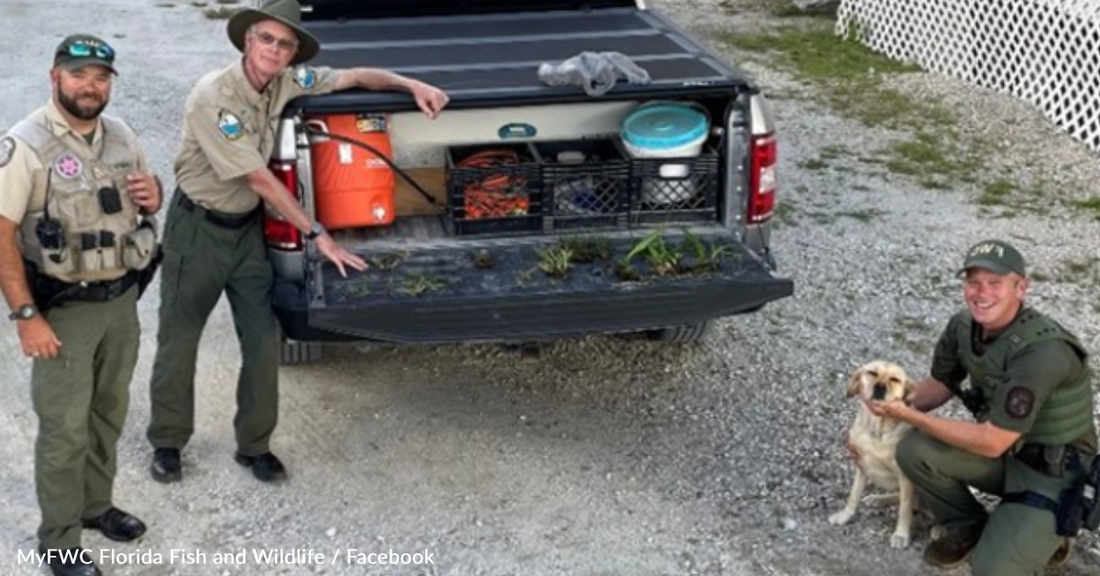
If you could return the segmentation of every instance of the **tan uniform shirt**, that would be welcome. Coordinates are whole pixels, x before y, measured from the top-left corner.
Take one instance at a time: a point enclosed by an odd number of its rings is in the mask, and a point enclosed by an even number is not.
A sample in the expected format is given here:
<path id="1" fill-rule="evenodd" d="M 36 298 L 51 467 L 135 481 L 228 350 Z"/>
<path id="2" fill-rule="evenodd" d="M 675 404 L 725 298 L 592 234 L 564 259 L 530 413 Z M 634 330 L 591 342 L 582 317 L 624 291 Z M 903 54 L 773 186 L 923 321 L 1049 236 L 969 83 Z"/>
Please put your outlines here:
<path id="1" fill-rule="evenodd" d="M 277 125 L 281 113 L 287 102 L 301 95 L 330 93 L 334 90 L 338 72 L 330 68 L 299 67 L 286 70 L 272 79 L 263 92 L 257 92 L 245 76 L 242 59 L 232 65 L 204 76 L 189 95 L 185 107 L 182 145 L 175 162 L 176 183 L 192 201 L 202 206 L 226 213 L 245 213 L 255 208 L 261 199 L 249 186 L 246 175 L 266 167 L 275 146 Z"/>
<path id="2" fill-rule="evenodd" d="M 44 164 L 54 159 L 41 159 L 28 145 L 11 134 L 0 140 L 0 215 L 18 224 L 29 214 L 41 213 L 45 208 L 46 202 L 47 171 Z M 99 157 L 103 150 L 104 141 L 102 123 L 98 122 L 91 145 L 70 127 L 52 99 L 46 105 L 32 113 L 28 119 L 46 127 L 76 154 L 86 159 Z M 146 157 L 135 135 L 131 130 L 125 137 L 131 149 L 137 151 L 137 165 L 130 169 L 149 173 Z M 82 174 L 77 177 L 88 178 Z"/>

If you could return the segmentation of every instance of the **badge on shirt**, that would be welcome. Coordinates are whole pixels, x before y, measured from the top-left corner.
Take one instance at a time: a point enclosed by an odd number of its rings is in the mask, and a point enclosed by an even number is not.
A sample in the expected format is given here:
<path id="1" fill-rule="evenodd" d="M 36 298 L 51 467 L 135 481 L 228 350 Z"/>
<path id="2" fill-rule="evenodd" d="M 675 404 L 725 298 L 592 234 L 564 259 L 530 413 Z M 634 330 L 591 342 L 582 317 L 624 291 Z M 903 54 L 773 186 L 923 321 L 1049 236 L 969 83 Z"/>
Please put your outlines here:
<path id="1" fill-rule="evenodd" d="M 73 179 L 80 175 L 83 169 L 83 165 L 79 158 L 72 154 L 66 153 L 56 159 L 54 163 L 54 170 L 59 176 L 65 179 Z"/>
<path id="2" fill-rule="evenodd" d="M 1005 402 L 1005 412 L 1010 416 L 1017 419 L 1021 419 L 1027 417 L 1032 411 L 1034 403 L 1034 395 L 1032 391 L 1026 388 L 1017 386 L 1012 388 L 1007 395 Z"/>
<path id="3" fill-rule="evenodd" d="M 295 71 L 294 82 L 304 89 L 311 89 L 316 85 L 317 79 L 316 71 L 312 68 L 300 67 Z"/>
<path id="4" fill-rule="evenodd" d="M 237 116 L 226 110 L 222 109 L 219 113 L 218 124 L 219 129 L 227 139 L 234 140 L 239 139 L 243 134 L 243 124 Z"/>
<path id="5" fill-rule="evenodd" d="M 12 137 L 8 136 L 0 140 L 0 168 L 5 167 L 12 159 L 16 146 L 15 140 Z"/>

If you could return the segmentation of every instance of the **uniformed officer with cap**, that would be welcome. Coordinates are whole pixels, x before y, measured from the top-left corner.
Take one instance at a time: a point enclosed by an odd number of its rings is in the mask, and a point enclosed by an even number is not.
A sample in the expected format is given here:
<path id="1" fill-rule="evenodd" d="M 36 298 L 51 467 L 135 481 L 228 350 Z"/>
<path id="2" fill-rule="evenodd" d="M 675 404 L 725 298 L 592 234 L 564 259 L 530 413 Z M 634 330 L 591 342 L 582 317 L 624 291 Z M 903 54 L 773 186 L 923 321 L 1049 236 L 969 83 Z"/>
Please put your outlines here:
<path id="1" fill-rule="evenodd" d="M 1023 299 L 1029 287 L 1023 257 L 1011 244 L 998 240 L 986 240 L 968 250 L 962 269 L 966 310 L 952 317 L 935 347 L 930 377 L 919 383 L 911 406 L 902 402 L 868 403 L 873 412 L 907 422 L 918 430 L 899 444 L 896 460 L 947 534 L 929 544 L 923 556 L 929 564 L 947 569 L 959 565 L 970 557 L 973 576 L 1029 576 L 1043 572 L 1044 565 L 1063 562 L 1069 552 L 1069 541 L 1057 535 L 1055 517 L 1063 490 L 1084 474 L 1097 451 L 1097 433 L 1093 419 L 1093 394 L 1086 353 L 1079 340 L 1050 318 L 1026 306 Z M 975 416 L 976 423 L 934 415 L 929 412 L 945 403 L 957 395 Z M 970 487 L 1002 497 L 992 514 L 972 494 Z"/>
<path id="2" fill-rule="evenodd" d="M 152 407 L 147 436 L 154 449 L 151 474 L 159 482 L 175 482 L 182 478 L 181 451 L 194 432 L 194 381 L 197 351 L 203 327 L 223 291 L 228 297 L 242 352 L 242 366 L 237 385 L 236 460 L 263 482 L 285 479 L 285 465 L 271 452 L 270 441 L 278 415 L 277 365 L 279 340 L 270 300 L 274 274 L 266 257 L 259 215 L 264 201 L 299 229 L 343 275 L 347 266 L 361 271 L 366 265 L 362 258 L 341 248 L 318 223 L 311 220 L 277 177 L 266 166 L 274 148 L 278 118 L 288 101 L 301 95 L 326 93 L 351 88 L 406 91 L 428 117 L 435 118 L 449 98 L 436 87 L 386 71 L 364 68 L 340 70 L 304 65 L 320 51 L 318 41 L 300 26 L 300 6 L 296 0 L 265 0 L 258 9 L 241 10 L 228 21 L 228 36 L 243 58 L 202 78 L 186 100 L 182 146 L 174 163 L 178 188 L 167 217 L 158 346 L 150 388 Z"/>
<path id="3" fill-rule="evenodd" d="M 16 325 L 23 353 L 32 359 L 31 395 L 39 426 L 35 450 L 35 479 L 42 520 L 38 530 L 39 546 L 54 575 L 85 576 L 100 574 L 88 551 L 81 549 L 81 528 L 96 529 L 112 540 L 127 541 L 140 537 L 147 528 L 139 519 L 115 507 L 112 489 L 117 465 L 116 445 L 128 410 L 129 386 L 138 353 L 139 331 L 136 302 L 157 247 L 153 225 L 146 219 L 160 208 L 161 191 L 135 134 L 125 122 L 102 113 L 109 101 L 114 73 L 115 49 L 98 37 L 83 34 L 67 37 L 57 47 L 51 72 L 52 96 L 48 103 L 17 124 L 0 141 L 0 285 Z"/>

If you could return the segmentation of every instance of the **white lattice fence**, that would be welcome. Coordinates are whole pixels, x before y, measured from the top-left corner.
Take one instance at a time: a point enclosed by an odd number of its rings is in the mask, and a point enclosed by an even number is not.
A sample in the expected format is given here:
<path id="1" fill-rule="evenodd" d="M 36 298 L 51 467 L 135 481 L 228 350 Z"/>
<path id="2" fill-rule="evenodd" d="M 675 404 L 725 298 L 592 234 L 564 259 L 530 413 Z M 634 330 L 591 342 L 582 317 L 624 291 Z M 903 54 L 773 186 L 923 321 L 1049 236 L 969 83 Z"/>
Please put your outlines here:
<path id="1" fill-rule="evenodd" d="M 855 33 L 865 45 L 892 58 L 914 62 L 926 69 L 964 79 L 979 85 L 1007 92 L 1035 105 L 1057 125 L 1095 151 L 1100 151 L 1100 0 L 842 0 L 838 14 L 837 34 Z"/>

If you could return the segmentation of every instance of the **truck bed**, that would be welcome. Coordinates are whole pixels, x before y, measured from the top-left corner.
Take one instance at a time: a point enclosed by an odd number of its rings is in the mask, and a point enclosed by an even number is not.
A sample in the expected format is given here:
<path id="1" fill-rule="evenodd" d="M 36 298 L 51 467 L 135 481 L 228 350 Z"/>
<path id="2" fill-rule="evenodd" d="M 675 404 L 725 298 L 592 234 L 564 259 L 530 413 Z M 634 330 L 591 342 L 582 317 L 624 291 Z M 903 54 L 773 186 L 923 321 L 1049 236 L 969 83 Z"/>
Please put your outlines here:
<path id="1" fill-rule="evenodd" d="M 766 246 L 766 224 L 752 224 L 751 245 L 739 210 L 748 186 L 750 137 L 767 134 L 769 119 L 754 85 L 658 14 L 637 7 L 625 0 L 596 0 L 600 7 L 569 0 L 317 0 L 304 24 L 325 47 L 312 63 L 337 67 L 371 66 L 387 69 L 440 86 L 452 97 L 446 111 L 433 121 L 423 117 L 407 94 L 357 90 L 296 99 L 284 113 L 284 123 L 336 114 L 386 113 L 395 163 L 414 174 L 427 193 L 449 209 L 443 217 L 422 210 L 400 211 L 391 225 L 336 231 L 340 243 L 369 262 L 369 270 L 343 277 L 311 248 L 273 256 L 279 274 L 271 297 L 284 337 L 289 341 L 360 339 L 405 342 L 525 341 L 595 333 L 631 332 L 697 326 L 719 317 L 749 312 L 794 292 L 791 280 L 777 276 Z M 641 102 L 662 99 L 690 102 L 707 111 L 716 126 L 699 152 L 684 158 L 625 158 L 613 143 L 625 117 Z M 487 145 L 521 152 L 533 159 L 510 168 L 506 179 L 524 183 L 528 205 L 507 215 L 469 216 L 465 191 L 494 173 L 455 163 Z M 559 62 L 585 52 L 622 52 L 650 74 L 651 84 L 620 83 L 602 97 L 589 96 L 580 85 L 546 86 L 537 78 L 539 65 Z M 306 138 L 295 140 L 298 176 L 308 183 L 315 168 Z M 647 185 L 686 193 L 686 197 L 665 201 L 646 197 Z M 582 150 L 591 163 L 558 163 L 560 152 Z M 671 161 L 686 175 L 665 175 L 664 167 Z M 307 207 L 312 188 L 304 189 Z"/>
<path id="2" fill-rule="evenodd" d="M 650 74 L 652 82 L 648 85 L 635 85 L 620 81 L 608 97 L 621 98 L 675 97 L 676 93 L 689 91 L 695 96 L 712 87 L 715 93 L 734 93 L 747 86 L 742 76 L 655 12 L 630 8 L 611 8 L 585 11 L 560 11 L 436 17 L 366 18 L 304 22 L 304 26 L 317 36 L 324 48 L 312 64 L 337 67 L 371 66 L 385 68 L 440 86 L 452 97 L 451 108 L 477 107 L 501 100 L 513 102 L 562 101 L 589 98 L 580 86 L 545 86 L 539 81 L 537 70 L 542 63 L 557 63 L 584 52 L 622 52 Z M 411 102 L 403 94 L 354 92 L 299 100 L 301 107 L 321 111 L 355 105 L 356 110 L 410 108 Z"/>

